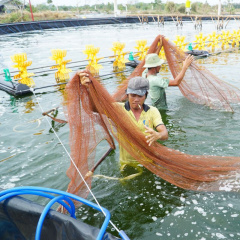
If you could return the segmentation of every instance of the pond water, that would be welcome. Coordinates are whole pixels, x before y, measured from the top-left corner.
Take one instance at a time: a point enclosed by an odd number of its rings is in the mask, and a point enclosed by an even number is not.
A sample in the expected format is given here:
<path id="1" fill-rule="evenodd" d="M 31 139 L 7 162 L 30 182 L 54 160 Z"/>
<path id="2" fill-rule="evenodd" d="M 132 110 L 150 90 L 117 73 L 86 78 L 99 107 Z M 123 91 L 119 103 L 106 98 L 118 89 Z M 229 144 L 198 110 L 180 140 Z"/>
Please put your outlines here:
<path id="1" fill-rule="evenodd" d="M 239 203 L 240 197 L 239 193 L 215 192 L 194 192 L 181 189 L 161 179 L 145 169 L 142 175 L 131 180 L 123 182 L 101 178 L 93 178 L 92 191 L 101 205 L 111 212 L 111 220 L 120 229 L 124 230 L 131 239 L 197 239 L 201 240 L 210 239 L 240 239 Z M 0 188 L 5 189 L 20 186 L 39 186 L 58 189 L 65 191 L 69 182 L 66 171 L 70 164 L 69 158 L 51 129 L 47 121 L 42 116 L 38 102 L 45 111 L 59 106 L 59 113 L 57 118 L 64 118 L 63 110 L 61 106 L 64 96 L 64 89 L 59 91 L 59 87 L 53 87 L 37 92 L 36 96 L 28 96 L 21 98 L 14 98 L 1 90 L 0 94 Z M 74 62 L 83 60 L 87 57 L 82 53 L 86 45 L 92 44 L 96 47 L 100 47 L 99 57 L 114 55 L 111 49 L 113 42 L 118 41 L 126 44 L 125 51 L 135 51 L 136 40 L 147 40 L 149 46 L 159 33 L 174 41 L 176 35 L 185 35 L 187 41 L 193 41 L 195 36 L 200 30 L 195 30 L 192 22 L 184 22 L 183 28 L 177 28 L 172 21 L 159 28 L 156 23 L 144 24 L 109 25 L 60 29 L 8 35 L 0 37 L 1 51 L 1 67 L 6 66 L 13 72 L 11 56 L 17 53 L 27 52 L 28 59 L 33 61 L 31 68 L 39 68 L 28 72 L 35 72 L 34 80 L 37 88 L 56 83 L 53 71 L 42 67 L 55 65 L 50 58 L 52 49 L 67 49 L 67 55 L 64 59 L 70 59 Z M 169 110 L 162 113 L 163 120 L 169 132 L 169 140 L 163 143 L 168 147 L 190 154 L 201 155 L 232 156 L 239 156 L 240 107 L 233 113 L 212 110 L 207 107 L 194 104 L 186 99 L 177 88 L 167 88 L 167 95 Z M 239 72 L 240 66 L 239 52 L 234 51 L 198 60 L 199 64 L 203 65 L 221 79 L 239 88 L 240 84 Z M 101 82 L 108 89 L 110 93 L 114 92 L 119 83 L 134 70 L 130 67 L 126 67 L 126 72 L 119 74 L 113 74 L 111 62 L 106 62 L 100 71 L 100 75 L 111 74 L 102 78 Z M 119 166 L 119 149 L 111 153 L 97 169 L 95 173 L 113 177 L 121 177 Z M 77 213 L 79 219 L 97 227 L 101 225 L 102 217 L 91 209 L 81 206 Z M 65 147 L 69 150 L 68 126 L 51 123 Z M 215 28 L 211 21 L 205 21 L 203 25 L 202 33 L 206 34 L 214 32 Z M 68 64 L 72 70 L 71 77 L 80 68 L 84 68 L 84 63 Z M 232 21 L 227 25 L 227 30 L 238 29 L 237 23 Z M 107 146 L 102 146 L 98 148 L 97 159 L 106 151 Z M 117 232 L 110 225 L 108 231 L 117 236 Z M 165 75 L 170 76 L 170 72 L 164 72 Z M 88 199 L 93 201 L 93 197 L 89 195 Z M 126 174 L 132 170 L 126 169 Z"/>

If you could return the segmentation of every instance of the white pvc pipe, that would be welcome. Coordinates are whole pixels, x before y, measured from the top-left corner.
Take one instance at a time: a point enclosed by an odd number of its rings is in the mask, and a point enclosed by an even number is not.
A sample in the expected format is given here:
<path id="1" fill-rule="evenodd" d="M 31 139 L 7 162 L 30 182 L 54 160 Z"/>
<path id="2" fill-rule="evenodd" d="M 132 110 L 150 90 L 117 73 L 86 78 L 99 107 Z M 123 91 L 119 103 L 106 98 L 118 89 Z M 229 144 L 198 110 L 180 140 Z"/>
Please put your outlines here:
<path id="1" fill-rule="evenodd" d="M 117 0 L 114 0 L 114 15 L 116 18 L 118 10 L 117 5 Z"/>
<path id="2" fill-rule="evenodd" d="M 222 15 L 221 14 L 221 0 L 219 0 L 218 9 L 218 16 Z"/>

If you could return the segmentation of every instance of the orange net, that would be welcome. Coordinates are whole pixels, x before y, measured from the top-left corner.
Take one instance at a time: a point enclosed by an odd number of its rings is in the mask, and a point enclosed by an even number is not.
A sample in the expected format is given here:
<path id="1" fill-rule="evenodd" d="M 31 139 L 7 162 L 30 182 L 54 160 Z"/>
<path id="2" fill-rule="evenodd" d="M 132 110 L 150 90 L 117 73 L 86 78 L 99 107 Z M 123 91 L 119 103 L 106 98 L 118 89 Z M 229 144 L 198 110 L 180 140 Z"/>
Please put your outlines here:
<path id="1" fill-rule="evenodd" d="M 80 169 L 82 175 L 87 184 L 91 187 L 91 175 L 90 171 L 93 171 L 94 167 L 95 157 L 95 153 L 97 145 L 103 140 L 107 140 L 112 149 L 115 149 L 114 141 L 109 133 L 107 128 L 103 121 L 102 116 L 93 112 L 89 106 L 91 106 L 87 88 L 82 88 L 77 80 L 78 80 L 78 76 L 75 76 L 68 84 L 66 88 L 68 95 L 67 113 L 68 112 L 67 116 L 70 129 L 70 139 L 71 155 L 76 165 L 76 167 L 72 163 L 67 171 L 67 175 L 71 180 L 67 191 L 71 193 L 75 194 L 84 198 L 88 195 L 88 190 L 76 168 Z"/>
<path id="2" fill-rule="evenodd" d="M 71 155 L 77 167 L 81 172 L 90 187 L 91 179 L 89 171 L 94 168 L 94 164 L 96 147 L 100 141 L 107 140 L 112 149 L 115 149 L 113 137 L 142 165 L 158 176 L 175 185 L 185 189 L 204 191 L 217 191 L 221 190 L 232 191 L 236 191 L 240 186 L 237 180 L 238 175 L 240 171 L 240 157 L 195 156 L 186 154 L 166 147 L 156 142 L 149 147 L 146 141 L 145 135 L 138 129 L 125 112 L 126 111 L 115 102 L 126 98 L 125 89 L 126 91 L 128 81 L 124 82 L 112 97 L 103 86 L 94 78 L 90 75 L 92 82 L 88 88 L 80 84 L 79 76 L 75 75 L 67 85 L 66 89 L 68 97 L 67 106 L 67 114 L 70 131 L 70 137 Z M 199 67 L 194 63 L 187 72 L 185 78 L 182 82 L 180 88 L 183 94 L 189 99 L 197 103 L 205 104 L 213 108 L 218 108 L 223 107 L 227 110 L 232 110 L 230 102 L 239 102 L 239 91 L 219 80 L 206 70 Z M 153 43 L 148 52 L 158 52 L 163 45 L 170 68 L 174 77 L 181 71 L 181 62 L 185 59 L 186 55 L 165 39 L 158 36 Z M 72 164 L 67 171 L 67 174 L 71 180 L 67 191 L 86 198 L 88 192 L 76 168 Z M 143 70 L 144 60 L 135 70 L 128 79 L 141 74 Z"/>
<path id="3" fill-rule="evenodd" d="M 236 178 L 240 170 L 240 157 L 195 156 L 186 154 L 166 147 L 156 142 L 149 147 L 146 141 L 145 135 L 140 131 L 127 115 L 122 107 L 115 102 L 113 98 L 101 84 L 91 76 L 92 83 L 88 89 L 80 84 L 80 79 L 76 74 L 68 85 L 66 90 L 69 92 L 68 107 L 68 115 L 70 130 L 71 153 L 76 164 L 88 180 L 87 173 L 90 168 L 84 165 L 92 162 L 94 150 L 99 139 L 107 139 L 109 143 L 114 147 L 111 135 L 141 164 L 155 174 L 169 182 L 184 189 L 199 190 L 222 190 L 227 187 L 229 189 L 234 190 L 238 189 L 239 185 Z M 68 190 L 74 193 L 86 196 L 86 189 L 82 193 L 82 182 L 75 168 L 71 165 L 67 172 L 71 180 Z M 92 106 L 95 106 L 97 112 L 93 112 Z M 78 92 L 75 94 L 71 93 Z"/>

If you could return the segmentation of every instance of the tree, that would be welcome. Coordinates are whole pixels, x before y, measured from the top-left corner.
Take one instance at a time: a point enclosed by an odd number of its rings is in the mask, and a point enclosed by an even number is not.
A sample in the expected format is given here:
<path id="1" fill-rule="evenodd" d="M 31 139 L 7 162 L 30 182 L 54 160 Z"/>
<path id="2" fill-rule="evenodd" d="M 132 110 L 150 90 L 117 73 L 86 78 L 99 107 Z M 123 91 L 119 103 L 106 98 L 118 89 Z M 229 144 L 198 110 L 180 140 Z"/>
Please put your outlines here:
<path id="1" fill-rule="evenodd" d="M 39 11 L 45 11 L 49 10 L 49 6 L 48 6 L 45 4 L 38 4 L 36 7 L 37 11 L 41 12 Z"/>
<path id="2" fill-rule="evenodd" d="M 162 1 L 160 0 L 154 0 L 154 1 L 153 5 L 154 9 L 160 9 L 162 4 Z"/>
<path id="3" fill-rule="evenodd" d="M 167 2 L 165 6 L 165 10 L 170 13 L 172 13 L 176 11 L 176 6 L 174 2 L 170 1 L 168 2 Z"/>
<path id="4" fill-rule="evenodd" d="M 47 4 L 52 4 L 52 0 L 47 0 Z"/>
<path id="5" fill-rule="evenodd" d="M 207 0 L 205 3 L 201 5 L 201 12 L 205 14 L 207 14 L 211 11 L 211 7 L 208 3 Z"/>
<path id="6" fill-rule="evenodd" d="M 32 10 L 33 13 L 37 12 L 37 8 L 35 6 L 31 6 Z M 30 10 L 30 6 L 28 3 L 25 8 L 28 12 L 32 11 Z"/>
<path id="7" fill-rule="evenodd" d="M 177 8 L 178 12 L 183 13 L 184 15 L 185 11 L 185 4 L 181 4 L 178 8 L 178 10 Z"/>
<path id="8" fill-rule="evenodd" d="M 162 2 L 161 0 L 154 0 L 154 1 L 153 5 L 155 6 L 159 6 L 163 3 Z"/>
<path id="9" fill-rule="evenodd" d="M 14 0 L 11 2 L 15 5 L 19 5 L 18 6 L 22 5 L 22 2 L 18 0 Z"/>
<path id="10" fill-rule="evenodd" d="M 235 9 L 233 5 L 232 4 L 232 0 L 227 0 L 227 9 L 226 9 L 228 13 L 229 11 L 229 14 L 233 14 L 235 11 Z"/>
<path id="11" fill-rule="evenodd" d="M 191 4 L 191 11 L 196 12 L 197 12 L 198 4 L 199 3 L 195 2 Z"/>

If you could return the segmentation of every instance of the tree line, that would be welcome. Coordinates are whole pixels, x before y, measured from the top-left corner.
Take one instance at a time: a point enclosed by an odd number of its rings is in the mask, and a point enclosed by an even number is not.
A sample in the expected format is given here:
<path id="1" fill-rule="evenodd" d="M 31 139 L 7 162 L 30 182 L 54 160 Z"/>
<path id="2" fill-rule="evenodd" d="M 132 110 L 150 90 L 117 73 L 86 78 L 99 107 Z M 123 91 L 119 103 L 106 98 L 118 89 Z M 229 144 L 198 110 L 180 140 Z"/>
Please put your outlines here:
<path id="1" fill-rule="evenodd" d="M 57 19 L 74 18 L 80 15 L 85 15 L 89 13 L 94 14 L 92 13 L 113 14 L 114 12 L 114 3 L 103 3 L 94 5 L 74 6 L 58 6 L 54 5 L 52 0 L 46 0 L 45 4 L 32 5 L 32 10 L 34 13 L 34 17 L 35 21 Z M 177 4 L 172 1 L 168 1 L 167 3 L 162 3 L 162 0 L 153 0 L 153 3 L 147 3 L 139 2 L 135 4 L 118 4 L 118 9 L 124 14 L 136 14 L 140 13 L 145 14 L 175 14 L 180 13 L 184 14 L 186 10 L 185 8 L 185 4 Z M 24 21 L 30 21 L 32 20 L 30 12 L 30 7 L 28 3 L 23 7 L 23 0 L 13 0 L 12 3 L 18 7 L 18 11 L 14 11 L 10 13 L 5 13 L 5 9 L 0 7 L 0 23 L 6 23 Z M 205 3 L 195 2 L 191 4 L 191 14 L 211 14 L 215 15 L 218 11 L 218 5 L 212 6 L 206 1 Z M 240 14 L 240 3 L 236 4 L 232 4 L 232 0 L 227 0 L 222 6 L 222 14 Z M 24 3 L 29 2 L 25 0 Z"/>
<path id="2" fill-rule="evenodd" d="M 126 12 L 135 13 L 139 12 L 148 13 L 185 13 L 185 4 L 178 4 L 171 1 L 164 3 L 160 0 L 155 0 L 151 3 L 147 3 L 141 2 L 134 4 L 118 4 L 118 9 L 122 12 Z M 79 13 L 95 12 L 100 13 L 113 13 L 114 9 L 114 3 L 104 3 L 92 5 L 87 4 L 82 6 L 58 6 L 58 7 L 53 4 L 52 0 L 47 0 L 47 4 L 39 4 L 32 7 L 33 12 L 46 11 L 75 11 Z M 207 0 L 205 3 L 195 2 L 191 4 L 191 12 L 197 14 L 217 12 L 218 6 L 219 5 L 215 5 L 211 6 Z M 223 13 L 234 14 L 240 7 L 240 3 L 232 3 L 232 0 L 227 0 L 222 5 L 222 9 Z M 30 11 L 29 5 L 26 5 L 26 9 Z"/>

